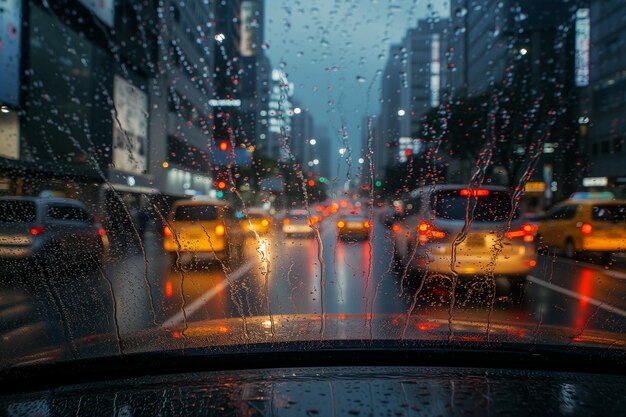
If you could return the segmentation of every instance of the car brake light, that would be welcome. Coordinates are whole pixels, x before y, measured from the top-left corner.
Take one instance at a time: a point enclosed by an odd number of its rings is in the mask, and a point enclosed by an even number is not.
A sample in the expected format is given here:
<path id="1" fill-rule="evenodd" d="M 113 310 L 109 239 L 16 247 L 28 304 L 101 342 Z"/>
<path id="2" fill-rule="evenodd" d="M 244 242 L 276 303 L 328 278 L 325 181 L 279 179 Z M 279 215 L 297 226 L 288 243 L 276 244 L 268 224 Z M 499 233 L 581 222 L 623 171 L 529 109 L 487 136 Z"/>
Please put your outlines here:
<path id="1" fill-rule="evenodd" d="M 106 231 L 103 227 L 99 227 L 98 230 L 98 232 L 99 236 L 104 237 L 106 236 Z"/>
<path id="2" fill-rule="evenodd" d="M 531 242 L 534 240 L 533 233 L 534 229 L 532 225 L 528 224 L 523 224 L 519 230 L 515 230 L 509 231 L 505 233 L 505 237 L 509 239 L 523 237 L 525 242 Z"/>
<path id="3" fill-rule="evenodd" d="M 340 228 L 346 227 L 345 226 L 345 222 L 343 220 L 339 220 L 337 223 L 337 227 Z"/>
<path id="4" fill-rule="evenodd" d="M 289 225 L 290 223 L 290 219 L 286 218 L 283 220 L 283 222 L 285 225 Z"/>
<path id="5" fill-rule="evenodd" d="M 591 224 L 587 223 L 583 223 L 581 226 L 581 230 L 582 234 L 588 236 L 592 234 L 593 228 Z"/>
<path id="6" fill-rule="evenodd" d="M 169 226 L 165 226 L 163 230 L 163 233 L 165 237 L 173 237 L 173 232 L 172 230 Z"/>
<path id="7" fill-rule="evenodd" d="M 266 227 L 269 226 L 269 221 L 267 219 L 263 219 L 261 223 L 262 225 L 262 226 Z"/>
<path id="8" fill-rule="evenodd" d="M 488 196 L 490 192 L 486 189 L 461 189 L 460 191 L 460 195 L 465 197 L 470 196 L 470 195 L 475 197 Z"/>
<path id="9" fill-rule="evenodd" d="M 44 227 L 40 226 L 38 226 L 30 229 L 30 231 L 31 235 L 36 236 L 42 234 L 44 231 Z"/>
<path id="10" fill-rule="evenodd" d="M 217 236 L 224 236 L 225 234 L 225 226 L 220 224 L 215 227 L 215 232 Z"/>
<path id="11" fill-rule="evenodd" d="M 423 222 L 418 225 L 417 229 L 421 239 L 420 240 L 431 238 L 438 239 L 445 238 L 446 234 L 444 231 L 434 230 L 430 224 L 426 222 Z"/>
<path id="12" fill-rule="evenodd" d="M 369 221 L 365 221 L 363 224 L 364 228 L 369 228 L 371 224 L 370 223 Z"/>

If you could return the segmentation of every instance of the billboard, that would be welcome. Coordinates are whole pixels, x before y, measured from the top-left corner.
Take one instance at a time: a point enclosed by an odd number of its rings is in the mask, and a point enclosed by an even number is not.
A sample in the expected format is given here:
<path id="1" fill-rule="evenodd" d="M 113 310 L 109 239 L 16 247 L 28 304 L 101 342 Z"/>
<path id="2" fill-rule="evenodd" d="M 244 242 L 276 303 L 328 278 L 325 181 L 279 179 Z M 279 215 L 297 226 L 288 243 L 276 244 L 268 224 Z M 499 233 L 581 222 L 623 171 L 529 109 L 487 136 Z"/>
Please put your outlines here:
<path id="1" fill-rule="evenodd" d="M 21 14 L 22 4 L 21 0 L 5 0 L 0 2 L 0 74 L 2 74 L 2 80 L 0 83 L 0 104 L 10 105 L 15 107 L 19 106 L 20 76 L 21 24 Z"/>
<path id="2" fill-rule="evenodd" d="M 578 10 L 577 9 L 575 21 L 575 85 L 578 87 L 584 87 L 589 85 L 590 69 L 590 16 L 589 9 L 583 8 Z"/>
<path id="3" fill-rule="evenodd" d="M 79 0 L 81 4 L 82 4 L 87 8 L 98 18 L 108 26 L 113 28 L 114 24 L 114 18 L 115 0 Z"/>
<path id="4" fill-rule="evenodd" d="M 147 145 L 148 123 L 148 95 L 121 77 L 116 75 L 114 79 L 114 88 L 113 97 L 115 112 L 113 123 L 113 162 L 115 169 L 126 172 L 142 174 L 147 170 L 147 155 L 148 149 Z"/>
<path id="5" fill-rule="evenodd" d="M 256 55 L 259 29 L 258 5 L 256 1 L 243 1 L 241 5 L 241 30 L 240 53 L 242 57 L 250 57 Z"/>

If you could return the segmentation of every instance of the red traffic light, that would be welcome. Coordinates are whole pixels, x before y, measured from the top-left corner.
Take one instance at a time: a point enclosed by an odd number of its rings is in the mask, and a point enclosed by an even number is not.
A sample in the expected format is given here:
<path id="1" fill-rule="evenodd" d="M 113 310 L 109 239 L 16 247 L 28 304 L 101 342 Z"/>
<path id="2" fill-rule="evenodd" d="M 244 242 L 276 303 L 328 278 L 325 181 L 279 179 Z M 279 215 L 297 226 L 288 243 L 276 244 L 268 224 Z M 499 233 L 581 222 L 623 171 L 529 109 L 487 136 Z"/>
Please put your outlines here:
<path id="1" fill-rule="evenodd" d="M 227 185 L 225 181 L 219 181 L 217 185 L 218 189 L 222 190 L 226 188 Z"/>
<path id="2" fill-rule="evenodd" d="M 219 143 L 219 147 L 220 151 L 227 151 L 229 149 L 229 145 L 228 141 L 222 141 Z"/>
<path id="3" fill-rule="evenodd" d="M 311 179 L 309 180 L 308 181 L 308 186 L 310 187 L 314 187 L 316 183 L 315 182 L 315 181 Z"/>

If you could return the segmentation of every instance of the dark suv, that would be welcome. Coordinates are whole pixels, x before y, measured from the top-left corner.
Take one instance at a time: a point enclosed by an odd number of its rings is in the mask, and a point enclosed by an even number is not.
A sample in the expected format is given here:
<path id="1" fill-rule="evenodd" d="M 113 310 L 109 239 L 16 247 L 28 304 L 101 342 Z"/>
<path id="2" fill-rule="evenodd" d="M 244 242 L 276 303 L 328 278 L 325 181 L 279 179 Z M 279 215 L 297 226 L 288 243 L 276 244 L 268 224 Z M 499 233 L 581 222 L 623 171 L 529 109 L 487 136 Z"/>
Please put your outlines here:
<path id="1" fill-rule="evenodd" d="M 83 203 L 70 199 L 35 197 L 0 197 L 0 259 L 7 260 L 33 259 L 42 261 L 47 266 L 56 262 L 71 263 L 89 260 L 98 265 L 102 264 L 109 247 L 109 243 L 105 230 L 88 211 Z"/>

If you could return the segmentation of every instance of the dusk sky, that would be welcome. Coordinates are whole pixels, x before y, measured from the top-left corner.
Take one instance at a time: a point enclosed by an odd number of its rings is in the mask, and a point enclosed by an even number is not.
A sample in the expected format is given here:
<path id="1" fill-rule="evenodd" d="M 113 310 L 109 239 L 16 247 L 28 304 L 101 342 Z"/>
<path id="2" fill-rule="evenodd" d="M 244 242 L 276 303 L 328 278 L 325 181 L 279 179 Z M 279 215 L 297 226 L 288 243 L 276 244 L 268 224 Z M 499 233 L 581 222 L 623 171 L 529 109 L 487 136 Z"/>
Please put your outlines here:
<path id="1" fill-rule="evenodd" d="M 267 53 L 274 68 L 282 68 L 287 74 L 288 79 L 295 84 L 295 97 L 313 116 L 316 124 L 328 127 L 335 154 L 342 145 L 339 129 L 346 124 L 349 143 L 355 159 L 360 155 L 361 122 L 365 116 L 378 113 L 379 107 L 381 72 L 385 65 L 390 45 L 401 42 L 407 29 L 415 26 L 418 19 L 430 16 L 448 16 L 449 1 L 396 1 L 392 0 L 318 1 L 268 0 L 265 4 L 265 40 L 268 45 Z"/>

